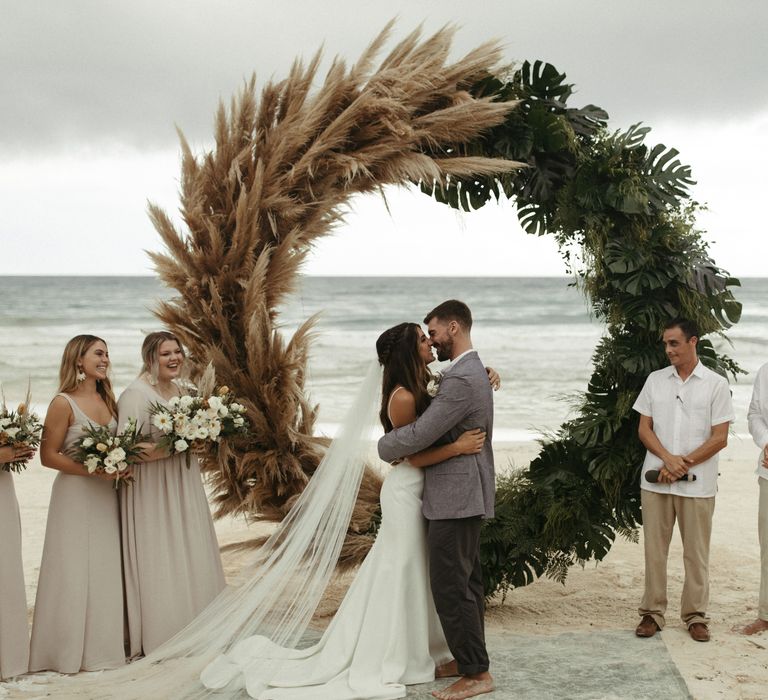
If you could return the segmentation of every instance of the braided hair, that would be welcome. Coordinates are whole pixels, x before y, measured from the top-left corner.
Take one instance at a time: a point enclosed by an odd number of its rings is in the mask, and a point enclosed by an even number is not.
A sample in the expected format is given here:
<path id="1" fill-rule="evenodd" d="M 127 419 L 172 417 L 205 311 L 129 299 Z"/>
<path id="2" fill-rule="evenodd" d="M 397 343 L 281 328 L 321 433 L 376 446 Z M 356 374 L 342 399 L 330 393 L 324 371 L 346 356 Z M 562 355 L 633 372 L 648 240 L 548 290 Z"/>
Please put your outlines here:
<path id="1" fill-rule="evenodd" d="M 418 350 L 420 337 L 418 331 L 419 327 L 416 323 L 404 322 L 384 331 L 375 342 L 379 362 L 383 367 L 382 400 L 380 419 L 385 431 L 390 431 L 393 427 L 388 415 L 389 398 L 395 387 L 401 385 L 415 396 L 417 416 L 423 413 L 429 404 L 431 399 L 426 390 L 427 385 L 432 376 Z"/>

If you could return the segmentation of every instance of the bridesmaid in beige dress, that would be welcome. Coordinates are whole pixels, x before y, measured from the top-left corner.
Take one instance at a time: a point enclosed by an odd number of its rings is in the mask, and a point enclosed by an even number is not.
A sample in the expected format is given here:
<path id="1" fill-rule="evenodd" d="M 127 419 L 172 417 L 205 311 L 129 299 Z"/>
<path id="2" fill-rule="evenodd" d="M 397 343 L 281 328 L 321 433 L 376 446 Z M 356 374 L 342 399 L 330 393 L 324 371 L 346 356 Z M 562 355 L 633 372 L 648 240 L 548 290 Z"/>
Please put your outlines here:
<path id="1" fill-rule="evenodd" d="M 180 376 L 184 360 L 184 352 L 177 338 L 169 332 L 156 332 L 147 336 L 142 347 L 143 368 L 140 375 L 123 392 L 118 402 L 120 424 L 133 417 L 144 433 L 149 433 L 153 442 L 146 447 L 143 463 L 134 467 L 134 482 L 120 491 L 124 568 L 130 657 L 150 653 L 195 618 L 225 586 L 218 545 L 197 459 L 193 455 L 189 469 L 183 456 L 172 457 L 155 445 L 162 435 L 152 424 L 149 410 L 152 403 L 167 404 L 169 399 L 182 393 L 173 381 Z"/>
<path id="2" fill-rule="evenodd" d="M 34 448 L 16 448 L 7 446 L 0 448 L 0 680 L 10 678 L 27 672 L 29 653 L 29 631 L 27 617 L 27 606 L 21 548 L 21 530 L 18 504 L 11 473 L 2 470 L 2 465 L 11 462 L 28 460 L 35 454 Z"/>
<path id="3" fill-rule="evenodd" d="M 30 671 L 54 670 L 63 673 L 114 668 L 125 664 L 123 594 L 121 566 L 118 499 L 112 478 L 106 475 L 89 475 L 85 468 L 68 455 L 77 440 L 82 437 L 84 424 L 110 426 L 115 432 L 117 408 L 108 375 L 109 359 L 106 343 L 96 336 L 80 335 L 69 341 L 62 357 L 59 394 L 52 401 L 47 412 L 41 448 L 41 460 L 44 466 L 58 470 L 52 489 L 35 608 L 30 651 Z"/>

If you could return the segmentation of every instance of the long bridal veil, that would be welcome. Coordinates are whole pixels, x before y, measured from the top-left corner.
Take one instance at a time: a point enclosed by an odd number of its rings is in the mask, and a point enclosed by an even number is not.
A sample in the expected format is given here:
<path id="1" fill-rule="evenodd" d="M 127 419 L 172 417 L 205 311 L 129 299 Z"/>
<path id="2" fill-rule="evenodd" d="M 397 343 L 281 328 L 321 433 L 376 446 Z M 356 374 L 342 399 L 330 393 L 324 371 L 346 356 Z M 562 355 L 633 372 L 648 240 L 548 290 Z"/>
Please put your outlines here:
<path id="1" fill-rule="evenodd" d="M 145 658 L 117 671 L 107 672 L 92 681 L 74 677 L 66 686 L 78 690 L 77 697 L 164 698 L 243 697 L 242 688 L 227 687 L 214 691 L 207 690 L 200 681 L 200 673 L 213 662 L 222 663 L 220 657 L 242 640 L 255 636 L 264 637 L 270 650 L 259 670 L 256 687 L 249 671 L 249 693 L 254 696 L 280 673 L 281 659 L 290 656 L 292 650 L 306 646 L 309 624 L 334 571 L 348 527 L 366 463 L 371 456 L 380 403 L 381 369 L 373 361 L 339 431 L 309 483 L 285 519 L 249 563 L 244 582 L 239 588 L 227 588 L 188 626 Z"/>

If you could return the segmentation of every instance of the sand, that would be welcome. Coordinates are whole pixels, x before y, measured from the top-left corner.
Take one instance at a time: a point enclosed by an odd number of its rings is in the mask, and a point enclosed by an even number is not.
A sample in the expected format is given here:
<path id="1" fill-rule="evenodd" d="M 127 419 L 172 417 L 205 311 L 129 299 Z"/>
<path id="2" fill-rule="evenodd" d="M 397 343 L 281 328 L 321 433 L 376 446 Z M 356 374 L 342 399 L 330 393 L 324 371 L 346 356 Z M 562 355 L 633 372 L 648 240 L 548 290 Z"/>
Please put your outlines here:
<path id="1" fill-rule="evenodd" d="M 729 447 L 721 454 L 720 477 L 711 551 L 711 643 L 705 644 L 693 642 L 679 619 L 679 601 L 683 577 L 682 552 L 677 534 L 670 549 L 668 625 L 661 636 L 694 698 L 763 698 L 768 696 L 768 633 L 748 638 L 731 631 L 732 626 L 750 621 L 756 617 L 759 580 L 759 548 L 756 531 L 758 490 L 755 468 L 757 449 L 748 438 L 731 437 Z M 496 599 L 487 611 L 488 644 L 501 643 L 505 635 L 556 635 L 568 632 L 631 630 L 638 623 L 637 610 L 643 587 L 643 545 L 619 539 L 604 561 L 573 569 L 564 585 L 545 579 L 509 593 L 504 602 Z M 24 534 L 23 554 L 30 610 L 34 600 L 50 490 L 55 473 L 33 462 L 25 473 L 15 476 Z M 498 469 L 525 466 L 538 451 L 535 442 L 497 444 L 496 453 Z M 243 520 L 224 519 L 215 524 L 222 545 L 249 537 Z M 322 608 L 329 615 L 342 596 L 349 576 L 337 581 Z M 241 554 L 226 552 L 224 559 L 228 580 L 237 578 Z M 0 697 L 19 698 L 31 695 L 0 686 Z"/>

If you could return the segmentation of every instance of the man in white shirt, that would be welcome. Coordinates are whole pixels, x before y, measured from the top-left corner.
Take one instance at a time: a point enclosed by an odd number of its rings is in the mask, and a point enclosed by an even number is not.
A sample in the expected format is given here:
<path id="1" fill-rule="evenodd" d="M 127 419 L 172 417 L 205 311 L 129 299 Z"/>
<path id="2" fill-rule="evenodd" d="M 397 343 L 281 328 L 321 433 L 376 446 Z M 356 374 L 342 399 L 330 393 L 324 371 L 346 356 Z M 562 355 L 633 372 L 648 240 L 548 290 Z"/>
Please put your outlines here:
<path id="1" fill-rule="evenodd" d="M 664 627 L 667 601 L 667 558 L 675 520 L 681 533 L 684 555 L 685 577 L 681 601 L 681 617 L 693 640 L 705 642 L 710 638 L 706 611 L 709 599 L 708 565 L 711 529 L 717 488 L 718 454 L 727 444 L 729 423 L 734 420 L 730 391 L 726 379 L 701 364 L 697 354 L 698 330 L 693 322 L 679 318 L 666 323 L 662 340 L 671 365 L 650 374 L 633 407 L 640 415 L 639 436 L 647 451 L 641 475 L 641 496 L 645 560 L 645 588 L 639 611 L 642 619 L 636 630 L 637 637 L 650 637 Z"/>
<path id="2" fill-rule="evenodd" d="M 749 635 L 768 630 L 768 363 L 758 370 L 748 411 L 748 427 L 754 441 L 761 451 L 758 460 L 758 481 L 760 491 L 758 521 L 758 530 L 761 552 L 761 577 L 758 614 L 757 619 L 740 630 L 744 634 Z"/>

